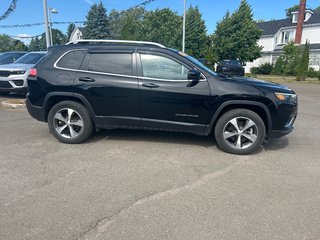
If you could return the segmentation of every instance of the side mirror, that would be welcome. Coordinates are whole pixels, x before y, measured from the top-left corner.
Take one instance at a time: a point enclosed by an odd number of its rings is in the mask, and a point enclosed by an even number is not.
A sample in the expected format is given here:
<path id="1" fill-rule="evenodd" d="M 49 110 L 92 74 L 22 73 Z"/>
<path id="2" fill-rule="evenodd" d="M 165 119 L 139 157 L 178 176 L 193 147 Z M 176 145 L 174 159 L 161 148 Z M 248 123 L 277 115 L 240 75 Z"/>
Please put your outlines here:
<path id="1" fill-rule="evenodd" d="M 199 81 L 201 77 L 201 75 L 199 71 L 197 70 L 190 70 L 188 73 L 188 79 L 194 81 Z"/>

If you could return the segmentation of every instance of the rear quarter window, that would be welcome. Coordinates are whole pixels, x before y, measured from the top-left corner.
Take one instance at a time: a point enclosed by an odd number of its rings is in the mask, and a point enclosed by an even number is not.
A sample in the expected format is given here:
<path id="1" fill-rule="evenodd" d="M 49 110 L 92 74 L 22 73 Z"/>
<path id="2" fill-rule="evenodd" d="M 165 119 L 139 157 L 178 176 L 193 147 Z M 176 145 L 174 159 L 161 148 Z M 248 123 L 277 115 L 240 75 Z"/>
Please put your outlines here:
<path id="1" fill-rule="evenodd" d="M 86 50 L 75 50 L 67 53 L 58 61 L 57 66 L 58 67 L 69 69 L 79 70 L 83 60 L 86 53 Z"/>

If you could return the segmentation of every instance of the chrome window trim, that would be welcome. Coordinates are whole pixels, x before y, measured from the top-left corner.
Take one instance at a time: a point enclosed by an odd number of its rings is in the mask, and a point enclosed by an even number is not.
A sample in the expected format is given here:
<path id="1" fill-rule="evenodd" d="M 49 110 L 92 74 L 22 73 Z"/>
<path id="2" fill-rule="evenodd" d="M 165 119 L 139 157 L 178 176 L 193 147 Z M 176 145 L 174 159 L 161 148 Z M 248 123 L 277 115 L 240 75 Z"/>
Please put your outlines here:
<path id="1" fill-rule="evenodd" d="M 153 78 L 137 76 L 130 75 L 126 75 L 110 73 L 98 72 L 86 70 L 77 69 L 73 69 L 61 67 L 57 66 L 58 62 L 67 54 L 70 52 L 77 51 L 86 51 L 89 49 L 71 49 L 73 50 L 69 50 L 63 54 L 58 58 L 54 64 L 54 68 L 62 70 L 70 71 L 75 72 L 90 73 L 103 75 L 110 76 L 122 77 L 129 78 L 135 78 L 145 80 L 165 81 L 168 82 L 192 82 L 192 80 L 181 80 L 167 79 Z M 200 79 L 199 82 L 205 82 L 208 80 L 207 79 L 204 74 L 200 72 L 203 79 Z M 196 69 L 196 70 L 200 71 L 197 69 Z"/>

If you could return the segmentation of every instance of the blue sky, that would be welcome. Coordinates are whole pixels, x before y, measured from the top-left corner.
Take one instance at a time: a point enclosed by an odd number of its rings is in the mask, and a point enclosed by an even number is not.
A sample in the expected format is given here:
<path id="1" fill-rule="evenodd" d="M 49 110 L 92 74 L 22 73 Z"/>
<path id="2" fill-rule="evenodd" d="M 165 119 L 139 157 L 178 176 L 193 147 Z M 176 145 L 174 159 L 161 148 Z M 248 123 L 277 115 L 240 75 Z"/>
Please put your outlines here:
<path id="1" fill-rule="evenodd" d="M 201 11 L 207 27 L 208 33 L 212 33 L 216 26 L 217 21 L 221 20 L 227 10 L 232 12 L 238 7 L 241 0 L 187 0 L 187 6 L 193 5 L 197 5 Z M 48 0 L 48 7 L 55 7 L 60 13 L 52 15 L 52 21 L 83 21 L 92 4 L 100 0 Z M 29 23 L 44 22 L 42 0 L 18 0 L 16 9 L 7 19 L 0 21 L 0 25 L 22 24 Z M 255 19 L 262 19 L 266 20 L 275 19 L 280 19 L 285 17 L 285 9 L 295 4 L 299 4 L 299 0 L 248 0 L 252 7 Z M 182 15 L 183 0 L 155 0 L 147 6 L 148 10 L 168 7 Z M 0 28 L 0 34 L 7 34 L 11 36 L 15 36 L 21 34 L 38 35 L 45 31 L 43 26 L 38 27 L 18 28 L 9 28 L 11 29 Z M 102 0 L 108 11 L 112 9 L 122 10 L 127 9 L 144 1 L 145 0 Z M 4 13 L 10 4 L 12 0 L 1 0 L 0 11 L 0 16 Z M 307 0 L 307 6 L 313 8 L 320 5 L 320 0 Z M 68 25 L 56 25 L 55 27 L 65 32 Z"/>

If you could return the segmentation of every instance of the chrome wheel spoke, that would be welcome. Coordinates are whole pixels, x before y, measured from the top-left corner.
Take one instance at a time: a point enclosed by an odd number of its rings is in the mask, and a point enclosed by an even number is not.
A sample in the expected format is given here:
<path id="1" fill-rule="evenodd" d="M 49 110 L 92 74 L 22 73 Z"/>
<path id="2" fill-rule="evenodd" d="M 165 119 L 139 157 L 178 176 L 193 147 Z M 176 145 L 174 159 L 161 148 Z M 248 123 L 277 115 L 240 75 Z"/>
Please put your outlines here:
<path id="1" fill-rule="evenodd" d="M 78 133 L 74 130 L 72 126 L 69 126 L 70 136 L 72 138 L 76 137 L 77 135 L 78 137 Z"/>
<path id="2" fill-rule="evenodd" d="M 63 116 L 61 113 L 62 112 L 59 112 L 55 114 L 54 119 L 56 119 L 64 123 L 66 123 L 68 120 L 64 117 Z"/>
<path id="3" fill-rule="evenodd" d="M 81 127 L 85 126 L 83 125 L 83 121 L 80 119 L 74 122 L 71 122 L 70 125 L 75 125 Z"/>
<path id="4" fill-rule="evenodd" d="M 58 133 L 61 134 L 62 134 L 62 133 L 68 126 L 66 123 L 65 125 L 59 126 L 55 128 Z"/>
<path id="5" fill-rule="evenodd" d="M 253 143 L 256 141 L 257 137 L 256 135 L 252 134 L 244 134 L 242 135 Z"/>
<path id="6" fill-rule="evenodd" d="M 237 135 L 238 135 L 238 133 L 232 132 L 226 132 L 226 130 L 223 134 L 223 138 L 226 139 L 228 139 Z"/>
<path id="7" fill-rule="evenodd" d="M 248 119 L 248 120 L 243 128 L 243 131 L 245 131 L 249 129 L 254 126 L 255 126 L 255 124 L 252 120 Z"/>
<path id="8" fill-rule="evenodd" d="M 232 119 L 229 123 L 233 125 L 233 127 L 238 131 L 236 132 L 240 132 L 240 131 L 238 123 L 237 118 L 233 118 L 235 119 Z"/>
<path id="9" fill-rule="evenodd" d="M 242 148 L 242 142 L 241 141 L 242 139 L 240 135 L 237 137 L 237 139 L 236 143 L 235 148 L 240 149 Z"/>
<path id="10" fill-rule="evenodd" d="M 71 121 L 72 116 L 75 111 L 71 109 L 66 110 L 68 111 L 68 121 Z"/>

